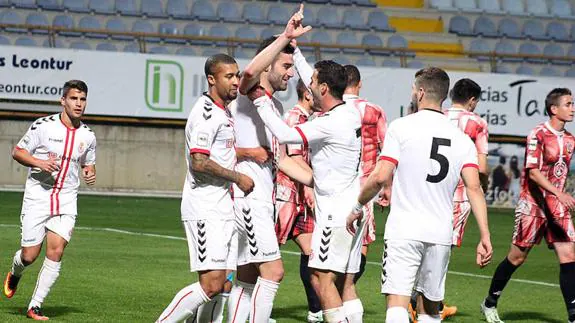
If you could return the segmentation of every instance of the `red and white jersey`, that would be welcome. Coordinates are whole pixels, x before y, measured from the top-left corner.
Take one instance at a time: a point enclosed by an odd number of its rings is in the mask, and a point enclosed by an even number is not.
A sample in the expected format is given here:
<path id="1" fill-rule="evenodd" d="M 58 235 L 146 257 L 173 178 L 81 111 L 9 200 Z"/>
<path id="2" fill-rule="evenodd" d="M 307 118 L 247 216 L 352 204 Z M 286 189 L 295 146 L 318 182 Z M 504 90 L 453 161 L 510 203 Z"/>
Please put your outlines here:
<path id="1" fill-rule="evenodd" d="M 354 95 L 344 94 L 343 98 L 345 102 L 357 108 L 361 112 L 362 118 L 362 125 L 361 129 L 362 141 L 362 158 L 360 167 L 362 182 L 364 182 L 374 169 L 376 165 L 378 156 L 384 141 L 387 128 L 387 122 L 384 110 L 379 106 Z"/>
<path id="2" fill-rule="evenodd" d="M 236 163 L 234 125 L 230 110 L 216 102 L 205 92 L 197 101 L 192 109 L 188 118 L 185 130 L 186 142 L 186 158 L 188 170 L 183 190 L 181 208 L 182 220 L 196 220 L 217 217 L 221 219 L 234 219 L 233 204 L 231 193 L 231 182 L 223 179 L 204 174 L 195 173 L 192 168 L 192 153 L 202 153 L 208 155 L 210 159 L 222 167 L 233 170 Z"/>
<path id="3" fill-rule="evenodd" d="M 22 213 L 33 213 L 55 215 L 67 214 L 72 215 L 77 215 L 77 195 L 80 182 L 80 170 L 82 166 L 94 165 L 96 161 L 96 137 L 92 130 L 82 123 L 78 128 L 68 128 L 61 120 L 60 113 L 37 119 L 17 144 L 15 149 L 22 149 L 28 151 L 33 157 L 44 160 L 54 157 L 59 161 L 59 171 L 48 173 L 36 168 L 30 168 L 28 175 L 23 202 Z"/>
<path id="4" fill-rule="evenodd" d="M 266 128 L 252 101 L 246 96 L 239 94 L 237 98 L 230 105 L 230 109 L 234 119 L 235 124 L 236 142 L 236 147 L 241 148 L 245 148 L 268 147 L 273 153 L 275 158 L 261 165 L 252 160 L 242 160 L 237 163 L 236 170 L 252 178 L 255 185 L 253 190 L 249 196 L 250 198 L 272 203 L 274 199 L 275 178 L 277 170 L 277 161 L 279 158 L 279 145 L 276 138 L 272 134 L 270 130 Z M 280 101 L 268 94 L 271 98 L 273 102 L 273 109 L 276 114 L 280 116 L 284 114 L 283 106 Z M 243 191 L 236 187 L 234 189 L 234 196 L 239 197 L 244 197 Z"/>
<path id="5" fill-rule="evenodd" d="M 304 185 L 300 183 L 296 183 L 281 171 L 278 171 L 276 178 L 276 199 L 297 204 L 304 204 L 303 195 Z M 291 127 L 301 124 L 309 120 L 310 115 L 304 108 L 297 104 L 296 106 L 285 113 L 284 119 L 287 124 Z M 301 155 L 304 161 L 309 164 L 310 163 L 309 150 L 309 146 L 302 144 L 287 144 L 286 148 L 288 156 Z"/>
<path id="6" fill-rule="evenodd" d="M 412 240 L 451 246 L 453 230 L 453 193 L 460 179 L 461 170 L 465 167 L 477 167 L 477 153 L 472 141 L 449 121 L 447 117 L 439 111 L 425 109 L 394 121 L 389 126 L 380 159 L 388 160 L 396 165 L 391 194 L 391 206 L 385 229 L 384 239 Z"/>
<path id="7" fill-rule="evenodd" d="M 459 108 L 453 107 L 444 111 L 445 114 L 449 119 L 455 125 L 468 136 L 469 136 L 474 143 L 478 154 L 488 154 L 488 138 L 489 138 L 487 122 L 478 115 L 472 112 Z M 460 202 L 468 200 L 463 182 L 461 179 L 454 194 L 454 201 Z"/>
<path id="8" fill-rule="evenodd" d="M 566 131 L 558 131 L 554 129 L 547 122 L 539 125 L 532 130 L 527 139 L 524 170 L 521 175 L 521 191 L 517 211 L 525 214 L 529 214 L 544 217 L 547 210 L 553 217 L 569 216 L 569 210 L 559 201 L 555 195 L 549 193 L 540 187 L 533 181 L 528 178 L 528 169 L 539 169 L 544 176 L 560 191 L 564 191 L 565 185 L 569 171 L 569 167 L 575 145 L 575 139 L 573 135 Z"/>

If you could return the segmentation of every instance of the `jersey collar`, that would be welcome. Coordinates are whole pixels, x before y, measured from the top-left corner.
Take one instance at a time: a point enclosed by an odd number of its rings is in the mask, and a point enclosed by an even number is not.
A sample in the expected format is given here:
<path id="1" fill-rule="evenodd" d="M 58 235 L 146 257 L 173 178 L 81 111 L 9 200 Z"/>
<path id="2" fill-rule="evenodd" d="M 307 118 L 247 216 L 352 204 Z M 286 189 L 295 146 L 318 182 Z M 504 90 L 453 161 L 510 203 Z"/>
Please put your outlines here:
<path id="1" fill-rule="evenodd" d="M 80 126 L 77 128 L 73 127 L 69 127 L 63 122 L 62 117 L 62 113 L 66 113 L 64 112 L 63 112 L 59 114 L 58 117 L 62 125 L 67 129 L 71 131 L 75 131 L 76 130 L 81 126 L 82 126 L 82 124 L 80 121 Z"/>
<path id="2" fill-rule="evenodd" d="M 360 99 L 360 97 L 355 95 L 349 94 L 343 94 L 343 99 L 344 101 L 351 100 L 355 100 Z"/>
<path id="3" fill-rule="evenodd" d="M 442 115 L 444 115 L 442 111 L 437 110 L 428 108 L 425 108 L 421 110 L 428 111 L 441 114 Z"/>
<path id="4" fill-rule="evenodd" d="M 563 135 L 565 131 L 566 130 L 558 131 L 551 126 L 547 120 L 545 123 L 545 127 L 549 130 L 556 135 Z"/>
<path id="5" fill-rule="evenodd" d="M 295 108 L 296 108 L 300 110 L 306 117 L 309 117 L 310 115 L 311 114 L 307 112 L 301 105 L 297 104 L 296 103 Z"/>
<path id="6" fill-rule="evenodd" d="M 213 103 L 220 108 L 225 111 L 226 109 L 226 107 L 215 101 L 208 93 L 209 92 L 204 92 L 203 95 L 210 99 L 212 102 Z"/>
<path id="7" fill-rule="evenodd" d="M 328 112 L 335 110 L 336 108 L 340 106 L 345 105 L 345 101 L 342 102 L 338 104 L 337 104 L 327 111 Z"/>

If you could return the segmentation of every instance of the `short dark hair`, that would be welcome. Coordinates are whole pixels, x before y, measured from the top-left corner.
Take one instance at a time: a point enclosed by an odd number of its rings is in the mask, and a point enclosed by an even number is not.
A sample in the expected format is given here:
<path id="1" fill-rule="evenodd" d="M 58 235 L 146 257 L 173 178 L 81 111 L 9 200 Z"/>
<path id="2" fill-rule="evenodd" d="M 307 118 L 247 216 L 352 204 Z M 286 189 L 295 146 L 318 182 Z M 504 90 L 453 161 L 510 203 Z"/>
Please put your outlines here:
<path id="1" fill-rule="evenodd" d="M 451 99 L 453 103 L 464 104 L 468 102 L 472 98 L 479 99 L 481 94 L 481 87 L 474 81 L 468 78 L 464 78 L 457 81 L 453 87 L 451 91 Z"/>
<path id="2" fill-rule="evenodd" d="M 299 79 L 296 86 L 296 89 L 298 100 L 302 100 L 304 97 L 305 92 L 309 91 L 308 90 L 308 89 L 304 82 L 300 79 Z"/>
<path id="3" fill-rule="evenodd" d="M 216 72 L 216 67 L 220 64 L 237 64 L 237 63 L 234 58 L 226 54 L 221 53 L 210 56 L 207 60 L 206 60 L 204 68 L 205 76 L 212 75 Z"/>
<path id="4" fill-rule="evenodd" d="M 554 89 L 550 91 L 546 97 L 545 101 L 545 105 L 546 113 L 550 116 L 552 115 L 551 110 L 551 106 L 555 105 L 555 106 L 559 104 L 559 98 L 565 95 L 572 95 L 572 91 L 566 88 L 554 88 Z"/>
<path id="5" fill-rule="evenodd" d="M 258 54 L 271 44 L 277 39 L 277 36 L 272 36 L 263 40 L 260 44 L 258 49 L 257 50 L 256 54 Z M 295 49 L 290 43 L 283 48 L 281 52 L 284 53 L 289 54 L 293 54 L 295 51 Z"/>
<path id="6" fill-rule="evenodd" d="M 79 80 L 70 80 L 66 82 L 65 83 L 63 87 L 63 97 L 66 97 L 68 93 L 71 89 L 75 89 L 81 92 L 84 92 L 87 96 L 88 92 L 88 88 L 87 84 L 83 81 Z"/>
<path id="7" fill-rule="evenodd" d="M 361 81 L 361 76 L 359 70 L 356 66 L 352 65 L 345 65 L 344 67 L 347 78 L 347 87 L 358 86 L 360 81 Z"/>
<path id="8" fill-rule="evenodd" d="M 443 102 L 447 96 L 449 90 L 449 86 L 450 80 L 448 75 L 445 71 L 440 68 L 436 67 L 428 67 L 420 70 L 416 72 L 415 77 L 415 84 L 417 88 L 423 88 L 426 92 L 427 97 L 432 100 L 439 102 Z"/>
<path id="9" fill-rule="evenodd" d="M 344 67 L 341 65 L 331 60 L 321 60 L 323 61 L 316 62 L 314 66 L 318 73 L 317 79 L 319 84 L 325 83 L 328 85 L 330 94 L 335 98 L 340 100 L 343 98 L 343 94 L 347 86 L 347 79 Z"/>

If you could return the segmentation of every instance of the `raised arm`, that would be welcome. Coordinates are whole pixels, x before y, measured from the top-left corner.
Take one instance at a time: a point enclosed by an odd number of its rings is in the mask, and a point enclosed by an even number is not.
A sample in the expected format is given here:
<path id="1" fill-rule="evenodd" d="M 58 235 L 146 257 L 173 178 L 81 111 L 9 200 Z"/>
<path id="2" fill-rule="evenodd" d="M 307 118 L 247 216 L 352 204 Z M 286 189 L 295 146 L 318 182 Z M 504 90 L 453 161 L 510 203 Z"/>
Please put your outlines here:
<path id="1" fill-rule="evenodd" d="M 300 78 L 308 89 L 309 91 L 314 68 L 310 65 L 309 65 L 306 59 L 299 48 L 297 46 L 293 55 L 294 63 L 296 70 Z"/>

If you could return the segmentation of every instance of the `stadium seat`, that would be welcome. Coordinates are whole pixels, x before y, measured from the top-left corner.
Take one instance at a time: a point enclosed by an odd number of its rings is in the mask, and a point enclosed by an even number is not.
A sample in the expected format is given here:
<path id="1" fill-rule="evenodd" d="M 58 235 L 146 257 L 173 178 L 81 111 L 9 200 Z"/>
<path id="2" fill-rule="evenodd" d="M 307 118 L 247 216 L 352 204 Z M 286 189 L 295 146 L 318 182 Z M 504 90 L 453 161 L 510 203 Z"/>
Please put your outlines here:
<path id="1" fill-rule="evenodd" d="M 378 5 L 374 4 L 371 0 L 353 0 L 353 3 L 358 6 L 369 7 L 375 7 Z"/>
<path id="2" fill-rule="evenodd" d="M 184 35 L 193 36 L 207 36 L 207 29 L 202 26 L 196 23 L 190 23 L 185 26 L 183 33 Z M 190 43 L 194 45 L 210 45 L 212 41 L 206 40 L 189 40 Z"/>
<path id="3" fill-rule="evenodd" d="M 192 48 L 187 46 L 185 47 L 181 47 L 177 49 L 175 53 L 176 55 L 187 56 L 196 56 L 197 54 L 195 50 Z"/>
<path id="4" fill-rule="evenodd" d="M 232 35 L 228 27 L 224 24 L 218 24 L 212 26 L 209 31 L 209 36 L 213 37 L 222 38 L 228 38 L 232 37 Z M 225 40 L 220 40 L 222 41 L 216 41 L 215 44 L 217 46 L 228 46 L 229 42 Z"/>
<path id="5" fill-rule="evenodd" d="M 430 7 L 436 9 L 444 11 L 453 11 L 457 9 L 453 6 L 453 1 L 451 0 L 430 0 Z"/>
<path id="6" fill-rule="evenodd" d="M 499 0 L 478 0 L 478 8 L 484 12 L 484 13 L 493 14 L 501 14 L 505 13 L 501 10 L 501 8 Z"/>
<path id="7" fill-rule="evenodd" d="M 110 43 L 106 42 L 107 43 L 98 43 L 96 46 L 96 50 L 99 51 L 109 51 L 116 52 L 117 50 L 117 48 L 115 44 Z"/>
<path id="8" fill-rule="evenodd" d="M 474 39 L 470 44 L 469 50 L 472 52 L 479 53 L 488 53 L 492 51 L 492 50 L 489 45 L 485 40 L 478 38 L 479 39 Z M 489 56 L 478 55 L 476 56 L 474 55 L 475 58 L 481 61 L 485 61 L 490 60 Z"/>
<path id="9" fill-rule="evenodd" d="M 351 31 L 344 31 L 340 33 L 339 33 L 336 38 L 336 42 L 338 45 L 345 46 L 358 46 L 360 45 L 360 41 L 356 38 L 356 33 Z M 347 48 L 343 48 L 343 52 L 345 53 L 354 54 L 363 54 L 365 50 L 361 49 Z"/>
<path id="10" fill-rule="evenodd" d="M 420 61 L 416 60 L 412 60 L 408 62 L 406 67 L 409 68 L 416 69 L 420 69 L 425 67 L 424 63 Z"/>
<path id="11" fill-rule="evenodd" d="M 377 47 L 384 47 L 384 45 L 382 39 L 376 34 L 365 34 L 362 39 L 362 46 Z M 390 55 L 390 52 L 386 50 L 374 49 L 368 49 L 367 51 L 372 55 Z"/>
<path id="12" fill-rule="evenodd" d="M 161 23 L 160 23 L 158 31 L 162 34 L 169 35 L 181 35 L 177 25 L 175 23 L 171 22 L 163 22 Z M 166 37 L 168 38 L 163 38 L 164 42 L 174 44 L 184 44 L 188 41 L 182 38 L 170 38 Z"/>
<path id="13" fill-rule="evenodd" d="M 495 48 L 495 53 L 500 54 L 517 54 L 517 51 L 513 43 L 507 40 L 503 39 L 496 43 Z M 516 62 L 521 61 L 521 58 L 509 57 L 503 57 L 499 59 L 505 62 Z"/>
<path id="14" fill-rule="evenodd" d="M 202 52 L 202 56 L 207 57 L 222 53 L 227 53 L 225 52 L 227 51 L 214 48 L 207 48 Z"/>
<path id="15" fill-rule="evenodd" d="M 387 59 L 382 62 L 382 66 L 385 67 L 397 68 L 401 68 L 401 62 L 397 59 Z"/>
<path id="16" fill-rule="evenodd" d="M 330 60 L 332 60 L 337 63 L 341 65 L 346 65 L 351 64 L 351 61 L 347 57 L 340 55 L 334 57 Z"/>
<path id="17" fill-rule="evenodd" d="M 366 57 L 365 57 L 358 59 L 355 63 L 355 65 L 362 66 L 367 66 L 372 67 L 376 66 L 376 64 L 374 60 L 370 58 Z"/>
<path id="18" fill-rule="evenodd" d="M 568 77 L 575 78 L 575 67 L 569 69 L 565 72 L 565 76 Z"/>
<path id="19" fill-rule="evenodd" d="M 38 7 L 44 10 L 47 10 L 58 11 L 62 10 L 58 0 L 37 0 L 37 3 Z"/>
<path id="20" fill-rule="evenodd" d="M 499 25 L 498 32 L 500 36 L 508 37 L 509 38 L 518 39 L 523 38 L 523 37 L 518 24 L 513 19 L 509 18 L 504 18 L 500 20 Z"/>
<path id="21" fill-rule="evenodd" d="M 391 48 L 400 49 L 404 49 L 408 47 L 408 45 L 407 41 L 403 36 L 396 34 L 395 34 L 388 38 L 387 43 L 387 47 Z M 395 51 L 394 53 L 395 55 L 404 56 L 408 56 L 412 57 L 416 55 L 412 52 L 406 51 Z"/>
<path id="22" fill-rule="evenodd" d="M 353 1 L 351 0 L 330 0 L 329 3 L 336 5 L 349 6 L 353 5 Z M 294 2 L 298 2 L 299 1 L 293 0 Z"/>
<path id="23" fill-rule="evenodd" d="M 233 57 L 237 58 L 238 59 L 249 59 L 254 57 L 250 55 L 246 52 L 246 51 L 241 48 L 235 48 Z"/>
<path id="24" fill-rule="evenodd" d="M 553 40 L 563 42 L 571 42 L 571 37 L 570 39 L 569 33 L 565 25 L 561 23 L 556 21 L 552 21 L 547 25 L 546 34 L 547 36 Z"/>
<path id="25" fill-rule="evenodd" d="M 454 6 L 460 10 L 466 12 L 479 12 L 482 11 L 478 9 L 475 0 L 454 0 Z"/>
<path id="26" fill-rule="evenodd" d="M 164 11 L 164 9 L 162 5 L 162 1 L 154 0 L 142 0 L 141 5 L 141 11 L 144 16 L 155 18 L 167 18 L 168 14 Z"/>
<path id="27" fill-rule="evenodd" d="M 167 47 L 163 46 L 157 46 L 150 48 L 147 52 L 151 54 L 155 54 L 170 55 L 171 53 L 169 49 Z"/>
<path id="28" fill-rule="evenodd" d="M 244 4 L 242 17 L 248 22 L 258 24 L 266 24 L 268 23 L 264 16 L 263 11 L 260 4 L 253 2 L 249 2 Z"/>
<path id="29" fill-rule="evenodd" d="M 343 28 L 341 21 L 338 11 L 335 7 L 322 7 L 318 10 L 317 17 L 317 23 L 322 26 L 328 28 Z"/>
<path id="30" fill-rule="evenodd" d="M 142 33 L 147 34 L 155 33 L 155 29 L 154 28 L 150 22 L 146 20 L 138 20 L 136 21 L 135 21 L 132 27 L 132 32 Z M 146 41 L 151 42 L 159 42 L 161 38 L 157 37 L 149 36 L 144 36 Z"/>
<path id="31" fill-rule="evenodd" d="M 235 33 L 235 38 L 251 40 L 258 40 L 258 37 L 255 30 L 252 27 L 248 26 L 243 26 L 239 28 L 238 28 Z M 248 42 L 244 43 L 240 43 L 241 46 L 245 48 L 254 48 L 258 47 L 258 43 L 251 43 Z M 298 39 L 298 43 L 302 40 Z"/>
<path id="32" fill-rule="evenodd" d="M 190 15 L 190 9 L 188 5 L 186 0 L 169 0 L 167 1 L 166 10 L 167 14 L 171 17 L 175 19 L 191 19 L 193 15 Z"/>
<path id="33" fill-rule="evenodd" d="M 502 0 L 502 9 L 506 12 L 512 15 L 516 15 L 523 16 L 527 15 L 526 11 L 525 10 L 524 1 L 522 0 Z"/>
<path id="34" fill-rule="evenodd" d="M 7 10 L 6 11 L 0 12 L 0 24 L 17 24 L 19 25 L 24 24 L 24 20 L 17 11 Z M 24 28 L 12 27 L 5 27 L 4 30 L 8 32 L 19 33 L 25 33 L 28 31 Z"/>
<path id="35" fill-rule="evenodd" d="M 275 24 L 282 26 L 286 24 L 286 23 L 290 18 L 291 17 L 290 13 L 286 7 L 280 4 L 273 4 L 269 7 L 267 15 L 267 19 L 270 23 Z"/>
<path id="36" fill-rule="evenodd" d="M 376 31 L 393 32 L 395 31 L 394 28 L 389 25 L 389 20 L 387 15 L 383 12 L 379 10 L 373 10 L 369 12 L 367 23 L 368 27 L 369 27 Z"/>
<path id="37" fill-rule="evenodd" d="M 308 0 L 307 2 L 311 3 L 320 4 L 326 4 L 330 2 L 330 0 Z M 347 0 L 350 2 L 351 2 L 351 0 Z"/>
<path id="38" fill-rule="evenodd" d="M 72 12 L 84 13 L 88 13 L 91 11 L 88 7 L 88 0 L 63 0 L 63 8 L 68 10 Z"/>
<path id="39" fill-rule="evenodd" d="M 311 34 L 311 42 L 316 43 L 318 43 L 322 45 L 333 45 L 334 43 L 332 40 L 331 36 L 327 31 L 321 30 L 317 30 Z M 339 52 L 339 49 L 335 48 L 327 48 L 321 47 L 321 51 L 324 52 Z"/>
<path id="40" fill-rule="evenodd" d="M 75 24 L 73 18 L 70 16 L 66 15 L 62 14 L 64 15 L 58 15 L 54 17 L 52 24 L 53 27 L 58 27 L 67 29 L 71 29 L 75 28 Z M 69 37 L 77 37 L 81 36 L 81 32 L 71 31 L 59 31 L 58 34 Z"/>
<path id="41" fill-rule="evenodd" d="M 561 75 L 557 69 L 550 67 L 546 66 L 541 69 L 539 74 L 542 76 L 556 77 L 561 76 Z"/>
<path id="42" fill-rule="evenodd" d="M 575 44 L 571 45 L 567 51 L 567 52 L 566 56 L 570 57 L 575 58 Z"/>
<path id="43" fill-rule="evenodd" d="M 35 47 L 38 46 L 35 40 L 31 38 L 27 37 L 20 37 L 15 40 L 14 45 L 17 46 Z"/>
<path id="44" fill-rule="evenodd" d="M 317 23 L 314 11 L 308 6 L 304 8 L 304 16 L 303 25 L 305 26 L 320 27 Z M 297 11 L 299 10 L 299 7 L 294 7 L 294 8 L 291 14 L 292 15 Z M 297 1 L 298 4 L 301 1 Z"/>
<path id="45" fill-rule="evenodd" d="M 119 32 L 126 32 L 128 31 L 127 27 L 124 22 L 124 19 L 120 18 L 111 18 L 107 21 L 106 26 L 106 30 L 110 31 Z M 117 40 L 133 40 L 134 38 L 133 36 L 127 35 L 111 35 L 111 38 Z"/>
<path id="46" fill-rule="evenodd" d="M 541 55 L 541 50 L 537 45 L 533 43 L 528 42 L 526 43 L 522 43 L 519 47 L 519 54 L 528 55 Z M 547 60 L 540 58 L 526 58 L 524 59 L 526 62 L 533 63 L 545 63 Z"/>
<path id="47" fill-rule="evenodd" d="M 538 17 L 552 17 L 549 13 L 549 9 L 548 9 L 546 1 L 536 0 L 526 0 L 526 11 L 531 15 Z"/>
<path id="48" fill-rule="evenodd" d="M 11 0 L 12 4 L 17 8 L 32 9 L 36 9 L 37 7 L 36 1 L 34 0 Z"/>
<path id="49" fill-rule="evenodd" d="M 69 48 L 73 49 L 90 50 L 92 49 L 90 45 L 88 43 L 81 41 L 76 41 L 71 43 L 70 42 Z"/>
<path id="50" fill-rule="evenodd" d="M 572 8 L 570 4 L 567 0 L 553 0 L 550 9 L 550 14 L 556 17 L 565 18 L 573 18 L 572 15 Z"/>
<path id="51" fill-rule="evenodd" d="M 200 20 L 211 21 L 218 21 L 219 17 L 217 16 L 214 8 L 210 2 L 201 0 L 193 3 L 191 10 L 191 14 L 196 18 Z"/>
<path id="52" fill-rule="evenodd" d="M 456 16 L 452 17 L 449 23 L 449 32 L 454 33 L 460 36 L 474 36 L 474 34 L 471 29 L 470 21 L 467 17 L 459 16 Z"/>
<path id="53" fill-rule="evenodd" d="M 352 29 L 361 30 L 368 30 L 370 29 L 368 25 L 366 25 L 365 19 L 364 19 L 360 10 L 358 9 L 350 8 L 352 9 L 347 9 L 343 14 L 343 25 L 348 28 Z"/>
<path id="54" fill-rule="evenodd" d="M 140 47 L 138 43 L 134 42 L 128 44 L 126 44 L 123 49 L 123 52 L 127 52 L 138 53 L 140 52 Z"/>
<path id="55" fill-rule="evenodd" d="M 67 48 L 67 47 L 62 40 L 56 38 L 54 42 L 54 46 L 50 43 L 50 39 L 48 38 L 47 38 L 43 41 L 42 46 L 42 47 L 49 48 Z"/>
<path id="56" fill-rule="evenodd" d="M 94 16 L 85 16 L 80 19 L 78 26 L 81 29 L 102 30 L 102 27 L 100 23 L 100 20 L 98 19 Z M 107 34 L 103 33 L 91 32 L 84 32 L 85 36 L 89 38 L 101 38 L 99 39 L 107 38 Z"/>
<path id="57" fill-rule="evenodd" d="M 283 31 L 281 28 L 277 27 L 269 27 L 262 30 L 260 35 L 260 39 L 266 39 L 275 35 L 279 34 Z"/>
<path id="58" fill-rule="evenodd" d="M 238 6 L 233 2 L 220 2 L 220 3 L 217 10 L 217 16 L 221 19 L 226 22 L 232 22 L 239 23 L 243 22 Z"/>
<path id="59" fill-rule="evenodd" d="M 131 16 L 139 16 L 140 12 L 137 6 L 136 1 L 137 0 L 116 0 L 115 9 L 118 12 L 122 15 Z"/>
<path id="60" fill-rule="evenodd" d="M 100 14 L 115 14 L 114 5 L 114 4 L 113 0 L 90 0 L 88 6 L 91 11 Z"/>
<path id="61" fill-rule="evenodd" d="M 520 65 L 516 70 L 516 74 L 525 75 L 535 75 L 535 72 L 532 67 L 525 65 Z"/>
<path id="62" fill-rule="evenodd" d="M 11 45 L 11 42 L 10 41 L 7 37 L 0 35 L 0 45 Z"/>
<path id="63" fill-rule="evenodd" d="M 550 43 L 545 46 L 543 50 L 543 54 L 546 56 L 565 57 L 565 52 L 563 48 L 560 45 L 552 43 Z M 570 61 L 554 59 L 550 59 L 552 64 L 563 65 L 571 65 Z"/>
<path id="64" fill-rule="evenodd" d="M 529 20 L 524 24 L 523 29 L 523 35 L 528 38 L 534 40 L 547 40 L 551 39 L 545 34 L 545 30 L 540 20 Z"/>
<path id="65" fill-rule="evenodd" d="M 26 22 L 24 22 L 28 25 L 36 26 L 49 27 L 50 25 L 47 16 L 42 13 L 38 12 L 34 12 L 29 14 L 26 18 Z M 46 29 L 31 29 L 32 33 L 35 34 L 47 34 L 50 32 Z"/>
<path id="66" fill-rule="evenodd" d="M 475 20 L 473 32 L 477 35 L 480 35 L 486 37 L 497 37 L 499 36 L 496 29 L 494 22 L 486 16 L 480 16 Z"/>
<path id="67" fill-rule="evenodd" d="M 499 64 L 495 68 L 495 73 L 504 74 L 508 74 L 512 73 L 510 68 L 508 66 Z"/>

